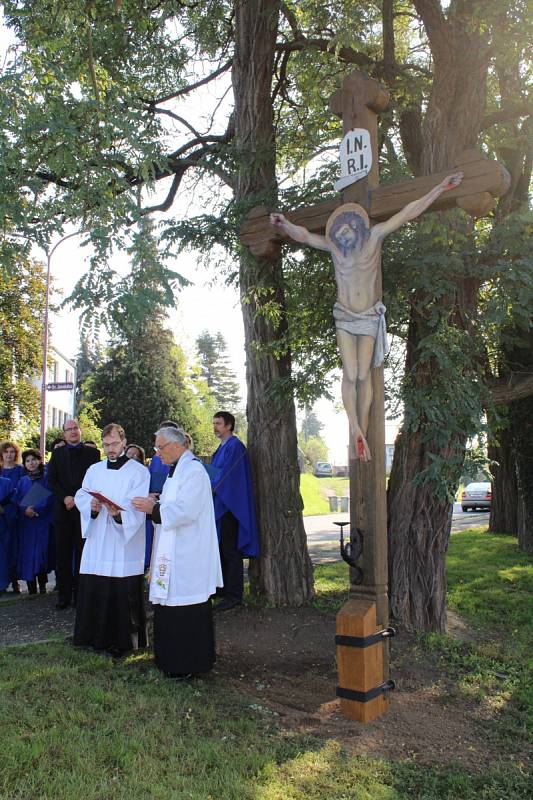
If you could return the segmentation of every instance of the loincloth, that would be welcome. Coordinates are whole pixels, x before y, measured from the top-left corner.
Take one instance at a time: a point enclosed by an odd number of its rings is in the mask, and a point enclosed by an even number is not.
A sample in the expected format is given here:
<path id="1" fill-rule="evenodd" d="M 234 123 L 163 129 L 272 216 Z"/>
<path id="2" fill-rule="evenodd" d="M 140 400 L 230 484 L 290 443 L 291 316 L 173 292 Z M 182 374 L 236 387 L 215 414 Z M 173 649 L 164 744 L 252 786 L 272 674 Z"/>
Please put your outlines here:
<path id="1" fill-rule="evenodd" d="M 371 336 L 375 341 L 373 357 L 373 366 L 377 367 L 382 363 L 390 348 L 387 335 L 385 317 L 386 307 L 378 300 L 371 309 L 361 312 L 354 312 L 347 308 L 337 301 L 334 305 L 333 312 L 336 328 L 355 336 L 360 335 Z"/>

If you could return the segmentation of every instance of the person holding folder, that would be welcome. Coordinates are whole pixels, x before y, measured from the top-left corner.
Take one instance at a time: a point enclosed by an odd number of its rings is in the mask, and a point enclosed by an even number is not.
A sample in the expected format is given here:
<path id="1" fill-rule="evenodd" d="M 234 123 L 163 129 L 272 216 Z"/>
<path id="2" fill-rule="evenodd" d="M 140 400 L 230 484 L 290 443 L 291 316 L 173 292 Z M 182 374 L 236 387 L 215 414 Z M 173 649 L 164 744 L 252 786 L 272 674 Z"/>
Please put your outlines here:
<path id="1" fill-rule="evenodd" d="M 40 452 L 35 449 L 28 449 L 21 455 L 26 474 L 22 476 L 18 482 L 16 500 L 18 507 L 19 541 L 17 573 L 19 578 L 26 581 L 29 594 L 36 594 L 38 584 L 40 593 L 45 594 L 48 575 L 49 542 L 53 508 L 53 495 L 48 485 Z"/>

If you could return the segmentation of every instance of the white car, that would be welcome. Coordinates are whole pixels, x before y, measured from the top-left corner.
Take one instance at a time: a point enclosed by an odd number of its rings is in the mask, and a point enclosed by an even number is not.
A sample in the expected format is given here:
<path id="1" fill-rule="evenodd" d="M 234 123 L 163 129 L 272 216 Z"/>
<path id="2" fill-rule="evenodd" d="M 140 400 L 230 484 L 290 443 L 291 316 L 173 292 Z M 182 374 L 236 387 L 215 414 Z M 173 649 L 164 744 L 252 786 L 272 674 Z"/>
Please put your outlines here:
<path id="1" fill-rule="evenodd" d="M 490 509 L 492 499 L 491 482 L 473 482 L 466 486 L 462 494 L 461 501 L 462 511 L 474 510 L 477 508 L 485 510 Z"/>
<path id="2" fill-rule="evenodd" d="M 327 462 L 316 462 L 315 466 L 314 475 L 317 477 L 333 477 L 333 469 L 331 463 Z"/>

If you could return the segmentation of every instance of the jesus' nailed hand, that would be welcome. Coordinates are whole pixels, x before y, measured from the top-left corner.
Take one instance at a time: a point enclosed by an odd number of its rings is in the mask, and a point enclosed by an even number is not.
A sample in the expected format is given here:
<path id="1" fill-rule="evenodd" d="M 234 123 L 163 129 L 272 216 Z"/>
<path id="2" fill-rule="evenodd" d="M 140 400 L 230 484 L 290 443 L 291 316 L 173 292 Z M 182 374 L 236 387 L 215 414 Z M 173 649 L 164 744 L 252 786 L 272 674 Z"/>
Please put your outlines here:
<path id="1" fill-rule="evenodd" d="M 333 261 L 337 288 L 337 300 L 333 310 L 343 370 L 342 385 L 342 399 L 349 421 L 357 458 L 367 462 L 372 458 L 366 439 L 372 398 L 371 367 L 380 365 L 387 351 L 384 308 L 378 293 L 378 282 L 382 242 L 386 236 L 420 215 L 444 192 L 458 186 L 464 177 L 461 171 L 448 176 L 421 198 L 408 204 L 399 212 L 384 222 L 371 226 L 366 210 L 356 203 L 345 204 L 336 209 L 328 219 L 325 236 L 311 233 L 304 227 L 291 224 L 279 211 L 270 215 L 271 224 L 298 242 L 330 253 Z"/>

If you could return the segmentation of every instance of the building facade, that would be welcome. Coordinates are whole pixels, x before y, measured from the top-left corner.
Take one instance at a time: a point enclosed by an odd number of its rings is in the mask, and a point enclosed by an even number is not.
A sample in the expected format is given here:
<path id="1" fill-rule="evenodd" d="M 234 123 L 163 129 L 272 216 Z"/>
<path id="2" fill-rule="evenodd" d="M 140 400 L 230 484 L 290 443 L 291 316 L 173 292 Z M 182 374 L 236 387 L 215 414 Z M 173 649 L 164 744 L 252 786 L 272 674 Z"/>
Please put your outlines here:
<path id="1" fill-rule="evenodd" d="M 46 429 L 58 427 L 62 427 L 66 419 L 71 418 L 75 415 L 75 402 L 76 368 L 75 363 L 64 355 L 51 344 L 49 350 L 50 356 L 49 365 L 47 369 L 46 378 Z"/>

